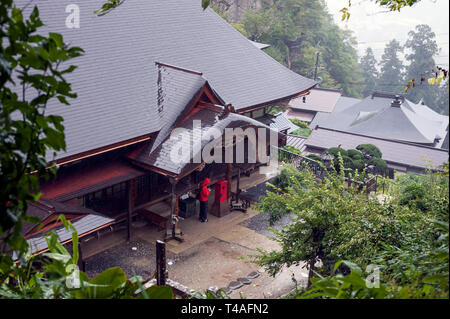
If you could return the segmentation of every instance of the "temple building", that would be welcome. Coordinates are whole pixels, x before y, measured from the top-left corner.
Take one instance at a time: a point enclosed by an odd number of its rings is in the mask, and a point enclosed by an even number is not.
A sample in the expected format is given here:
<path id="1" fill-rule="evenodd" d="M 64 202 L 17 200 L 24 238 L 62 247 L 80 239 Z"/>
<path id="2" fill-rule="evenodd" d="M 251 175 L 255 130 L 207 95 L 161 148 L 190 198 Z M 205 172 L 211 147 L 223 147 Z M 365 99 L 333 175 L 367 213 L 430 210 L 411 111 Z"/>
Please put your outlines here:
<path id="1" fill-rule="evenodd" d="M 231 179 L 252 171 L 265 163 L 258 155 L 254 160 L 245 152 L 243 163 L 210 163 L 194 160 L 211 142 L 223 140 L 227 129 L 253 130 L 259 138 L 262 131 L 267 130 L 262 147 L 270 153 L 271 133 L 276 128 L 277 143 L 286 143 L 286 136 L 280 130 L 290 129 L 286 123 L 273 125 L 268 111 L 274 106 L 286 104 L 292 99 L 307 94 L 317 83 L 284 67 L 248 40 L 210 9 L 202 10 L 199 0 L 183 0 L 127 1 L 101 18 L 93 13 L 102 6 L 102 1 L 83 1 L 78 3 L 80 27 L 68 27 L 66 8 L 74 1 L 62 0 L 49 0 L 38 3 L 41 18 L 45 25 L 39 32 L 61 32 L 65 42 L 83 48 L 84 54 L 70 62 L 79 67 L 66 78 L 78 96 L 66 107 L 53 100 L 48 106 L 48 114 L 57 114 L 64 118 L 66 150 L 57 154 L 49 153 L 47 159 L 60 167 L 56 177 L 41 183 L 41 200 L 29 208 L 29 215 L 44 217 L 45 231 L 23 228 L 34 254 L 46 252 L 45 232 L 52 229 L 62 236 L 60 241 L 70 246 L 71 240 L 60 223 L 55 222 L 55 216 L 60 213 L 67 215 L 85 241 L 79 240 L 82 255 L 86 245 L 101 241 L 105 233 L 126 229 L 128 239 L 132 238 L 132 223 L 141 218 L 152 221 L 162 233 L 160 238 L 183 240 L 178 220 L 180 200 L 191 192 L 195 192 L 203 178 L 209 177 L 212 185 L 218 181 L 228 181 L 227 197 L 228 208 L 232 198 Z M 180 162 L 173 155 L 178 144 L 172 137 L 175 131 L 181 131 L 180 140 L 199 145 Z M 211 212 L 220 217 L 229 212 L 222 203 L 215 203 L 212 195 Z M 224 145 L 221 149 L 224 153 L 227 147 L 236 147 L 236 140 L 229 145 Z M 28 1 L 19 0 L 16 5 L 24 8 Z M 29 14 L 33 8 L 29 5 L 23 14 Z M 250 138 L 246 137 L 244 143 L 248 146 Z M 195 124 L 201 122 L 201 127 L 196 129 Z"/>

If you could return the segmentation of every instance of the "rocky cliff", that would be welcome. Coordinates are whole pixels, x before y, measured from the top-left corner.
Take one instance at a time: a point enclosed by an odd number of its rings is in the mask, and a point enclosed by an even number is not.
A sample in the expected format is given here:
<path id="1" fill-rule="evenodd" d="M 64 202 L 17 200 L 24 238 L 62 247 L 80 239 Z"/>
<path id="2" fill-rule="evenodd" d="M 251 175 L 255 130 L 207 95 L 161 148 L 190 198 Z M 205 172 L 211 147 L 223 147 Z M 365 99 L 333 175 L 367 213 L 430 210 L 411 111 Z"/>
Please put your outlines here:
<path id="1" fill-rule="evenodd" d="M 220 13 L 223 14 L 227 13 L 227 19 L 229 23 L 234 23 L 238 22 L 243 15 L 245 11 L 257 11 L 261 6 L 262 0 L 212 0 L 212 3 L 215 8 L 217 8 Z"/>

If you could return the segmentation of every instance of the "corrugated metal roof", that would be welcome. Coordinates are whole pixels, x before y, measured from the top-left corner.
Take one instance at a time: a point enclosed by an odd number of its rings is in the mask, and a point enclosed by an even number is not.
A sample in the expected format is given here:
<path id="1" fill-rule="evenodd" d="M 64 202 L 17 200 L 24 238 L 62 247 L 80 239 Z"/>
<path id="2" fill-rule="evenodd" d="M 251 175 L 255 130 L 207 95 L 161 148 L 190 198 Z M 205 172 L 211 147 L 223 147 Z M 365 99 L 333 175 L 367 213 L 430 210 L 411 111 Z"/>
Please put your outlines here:
<path id="1" fill-rule="evenodd" d="M 288 97 L 311 88 L 316 82 L 301 76 L 286 68 L 257 48 L 242 35 L 210 9 L 203 11 L 198 0 L 145 0 L 125 1 L 121 6 L 101 18 L 92 13 L 103 5 L 104 0 L 77 1 L 67 0 L 34 1 L 25 12 L 27 16 L 34 4 L 38 4 L 41 17 L 46 26 L 40 29 L 40 33 L 55 32 L 62 33 L 66 42 L 84 49 L 86 54 L 70 62 L 79 67 L 75 72 L 66 76 L 78 96 L 69 108 L 54 101 L 48 105 L 48 113 L 64 116 L 67 150 L 56 155 L 58 159 L 159 131 L 162 123 L 157 108 L 157 61 L 200 71 L 227 104 L 231 103 L 237 110 Z M 66 20 L 70 13 L 66 13 L 66 6 L 76 4 L 80 9 L 80 28 L 69 29 L 66 25 Z M 24 7 L 28 0 L 15 0 L 17 7 Z"/>
<path id="2" fill-rule="evenodd" d="M 307 140 L 307 138 L 294 135 L 288 135 L 287 138 L 287 145 L 292 146 L 302 151 L 305 149 L 305 143 Z"/>
<path id="3" fill-rule="evenodd" d="M 114 219 L 98 215 L 88 215 L 72 223 L 77 232 L 78 236 L 82 237 L 86 234 L 94 230 L 99 228 L 104 227 L 114 222 Z M 30 246 L 31 253 L 37 253 L 47 249 L 48 247 L 47 243 L 44 236 L 40 236 L 26 240 Z M 72 233 L 68 231 L 63 227 L 56 230 L 54 230 L 60 242 L 70 241 L 72 237 Z"/>
<path id="4" fill-rule="evenodd" d="M 99 214 L 94 211 L 90 209 L 83 207 L 70 205 L 63 203 L 51 200 L 40 199 L 36 202 L 30 202 L 28 206 L 27 213 L 29 216 L 38 217 L 42 221 L 43 221 L 50 216 L 56 214 L 76 214 L 74 215 L 83 214 Z M 25 235 L 32 229 L 37 225 L 35 224 L 22 222 L 22 234 Z"/>
<path id="5" fill-rule="evenodd" d="M 344 149 L 354 149 L 361 144 L 372 144 L 378 147 L 382 153 L 382 157 L 385 161 L 424 169 L 431 167 L 436 168 L 448 161 L 449 157 L 448 151 L 419 145 L 400 142 L 360 135 L 335 130 L 319 128 L 314 130 L 305 143 L 306 148 L 320 149 L 323 150 L 334 147 L 340 147 Z"/>

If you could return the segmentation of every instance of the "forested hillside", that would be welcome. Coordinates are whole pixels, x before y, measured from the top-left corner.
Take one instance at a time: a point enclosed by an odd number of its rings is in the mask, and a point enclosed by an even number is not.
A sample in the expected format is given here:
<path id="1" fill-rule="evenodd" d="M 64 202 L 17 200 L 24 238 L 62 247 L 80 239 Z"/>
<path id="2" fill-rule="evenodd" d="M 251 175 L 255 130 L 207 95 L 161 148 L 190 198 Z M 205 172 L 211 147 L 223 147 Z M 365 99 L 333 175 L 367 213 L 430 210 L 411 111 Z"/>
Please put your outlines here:
<path id="1" fill-rule="evenodd" d="M 360 83 L 364 83 L 356 49 L 356 41 L 350 32 L 339 28 L 334 22 L 332 16 L 328 13 L 324 0 L 214 0 L 213 4 L 216 10 L 237 29 L 250 39 L 272 45 L 265 51 L 281 63 L 298 73 L 313 78 L 315 71 L 316 59 L 319 54 L 319 62 L 316 77 L 322 79 L 321 86 L 329 88 L 342 88 L 345 95 L 362 98 L 364 86 Z"/>
<path id="2" fill-rule="evenodd" d="M 370 47 L 364 56 L 358 57 L 356 49 L 356 40 L 351 32 L 340 28 L 334 21 L 323 0 L 212 0 L 213 8 L 232 25 L 249 39 L 272 45 L 265 52 L 294 71 L 311 78 L 322 80 L 320 86 L 330 88 L 341 88 L 346 96 L 361 98 L 370 95 L 374 90 L 399 94 L 406 93 L 406 97 L 416 103 L 422 102 L 441 114 L 449 114 L 449 99 L 448 82 L 437 85 L 430 85 L 426 80 L 433 75 L 431 71 L 437 67 L 433 58 L 439 51 L 434 33 L 428 25 L 419 25 L 410 32 L 408 42 L 401 43 L 395 39 L 388 43 L 381 60 L 377 61 Z M 411 79 L 416 79 L 417 85 L 406 92 L 405 87 Z"/>

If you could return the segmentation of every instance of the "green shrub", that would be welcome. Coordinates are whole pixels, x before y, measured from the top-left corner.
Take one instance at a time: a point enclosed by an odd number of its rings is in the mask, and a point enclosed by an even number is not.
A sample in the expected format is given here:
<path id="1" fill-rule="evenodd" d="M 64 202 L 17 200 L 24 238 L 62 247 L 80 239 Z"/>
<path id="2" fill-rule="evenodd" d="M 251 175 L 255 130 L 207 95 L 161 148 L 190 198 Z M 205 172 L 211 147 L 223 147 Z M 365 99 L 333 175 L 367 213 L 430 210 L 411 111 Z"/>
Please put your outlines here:
<path id="1" fill-rule="evenodd" d="M 360 160 L 364 159 L 364 156 L 357 150 L 351 149 L 347 151 L 347 155 L 354 160 Z"/>
<path id="2" fill-rule="evenodd" d="M 333 148 L 328 149 L 324 152 L 326 153 L 333 156 L 335 158 L 337 158 L 337 154 L 340 153 L 342 157 L 348 157 L 348 155 L 347 151 L 341 148 L 337 147 L 333 147 Z"/>
<path id="3" fill-rule="evenodd" d="M 370 144 L 360 144 L 355 148 L 365 155 L 371 158 L 382 158 L 382 154 L 380 150 L 374 145 Z"/>
<path id="4" fill-rule="evenodd" d="M 308 128 L 301 128 L 297 130 L 296 130 L 290 134 L 303 137 L 309 137 L 312 131 L 312 129 Z"/>
<path id="5" fill-rule="evenodd" d="M 308 123 L 305 122 L 298 119 L 293 118 L 295 119 L 290 119 L 291 122 L 296 125 L 302 128 L 310 128 L 308 124 Z"/>
<path id="6" fill-rule="evenodd" d="M 426 209 L 425 198 L 426 194 L 426 190 L 424 186 L 418 183 L 411 183 L 404 188 L 401 194 L 401 196 L 399 202 L 402 205 L 409 205 L 407 206 L 416 205 L 418 206 L 416 207 L 423 211 Z"/>
<path id="7" fill-rule="evenodd" d="M 306 156 L 306 157 L 316 161 L 318 162 L 322 162 L 322 161 L 321 157 L 315 154 L 310 154 Z"/>

